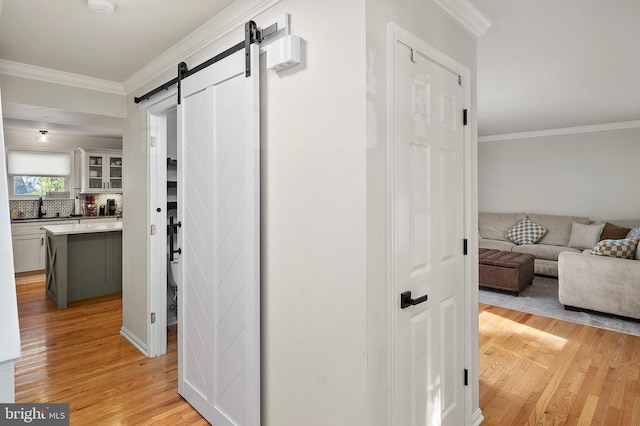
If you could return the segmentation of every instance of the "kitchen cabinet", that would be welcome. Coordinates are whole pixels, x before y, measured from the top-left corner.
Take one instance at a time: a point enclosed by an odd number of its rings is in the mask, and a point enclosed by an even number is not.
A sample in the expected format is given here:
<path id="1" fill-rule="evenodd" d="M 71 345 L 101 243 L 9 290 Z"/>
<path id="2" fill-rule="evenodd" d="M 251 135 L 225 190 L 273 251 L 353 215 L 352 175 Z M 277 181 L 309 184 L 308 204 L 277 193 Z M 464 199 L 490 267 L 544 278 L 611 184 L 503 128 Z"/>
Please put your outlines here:
<path id="1" fill-rule="evenodd" d="M 44 237 L 37 234 L 32 235 L 21 235 L 12 237 L 14 261 L 14 268 L 16 273 L 44 269 L 45 255 Z"/>
<path id="2" fill-rule="evenodd" d="M 53 221 L 51 222 L 45 222 L 17 224 L 12 224 L 12 240 L 13 248 L 14 268 L 16 273 L 45 269 L 46 256 L 45 237 L 46 232 L 42 227 L 47 225 L 58 224 L 74 224 L 78 221 Z"/>
<path id="3" fill-rule="evenodd" d="M 122 178 L 122 169 L 123 161 L 122 152 L 101 152 L 83 151 L 82 180 L 81 192 L 86 193 L 121 193 L 123 185 Z"/>
<path id="4" fill-rule="evenodd" d="M 109 222 L 93 221 L 93 223 L 78 223 L 70 225 L 54 225 L 45 227 L 46 233 L 45 244 L 47 248 L 46 277 L 46 294 L 54 303 L 58 309 L 66 309 L 68 301 L 83 299 L 122 291 L 122 222 Z"/>

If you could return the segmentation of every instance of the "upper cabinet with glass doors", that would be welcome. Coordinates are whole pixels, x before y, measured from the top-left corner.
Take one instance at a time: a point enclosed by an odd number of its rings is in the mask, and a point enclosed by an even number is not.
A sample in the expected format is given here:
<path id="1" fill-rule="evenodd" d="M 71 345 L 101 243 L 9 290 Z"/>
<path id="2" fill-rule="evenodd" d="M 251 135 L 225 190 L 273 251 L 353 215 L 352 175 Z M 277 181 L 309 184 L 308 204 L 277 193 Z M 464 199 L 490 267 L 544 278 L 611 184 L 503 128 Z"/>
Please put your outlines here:
<path id="1" fill-rule="evenodd" d="M 81 193 L 101 193 L 105 192 L 118 193 L 122 192 L 123 185 L 122 182 L 122 168 L 123 162 L 121 152 L 108 153 L 102 152 L 95 152 L 85 151 L 82 169 L 83 173 Z"/>

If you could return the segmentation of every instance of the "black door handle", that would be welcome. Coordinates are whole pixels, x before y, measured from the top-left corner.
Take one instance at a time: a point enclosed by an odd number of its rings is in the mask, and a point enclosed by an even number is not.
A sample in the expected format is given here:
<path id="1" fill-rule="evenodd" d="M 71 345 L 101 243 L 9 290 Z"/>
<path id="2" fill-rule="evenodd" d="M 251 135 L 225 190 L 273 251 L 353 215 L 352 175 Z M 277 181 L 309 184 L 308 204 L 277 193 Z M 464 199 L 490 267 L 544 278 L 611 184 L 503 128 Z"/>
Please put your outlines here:
<path id="1" fill-rule="evenodd" d="M 401 293 L 400 305 L 401 309 L 404 309 L 410 306 L 416 305 L 424 302 L 428 300 L 428 295 L 425 295 L 412 300 L 411 295 L 411 291 L 408 291 Z"/>
<path id="2" fill-rule="evenodd" d="M 169 225 L 167 225 L 167 233 L 169 241 L 169 260 L 174 262 L 174 254 L 176 253 L 181 254 L 181 248 L 174 249 L 174 237 L 177 233 L 177 229 L 181 227 L 181 222 L 174 223 L 174 219 L 172 215 L 169 218 Z"/>

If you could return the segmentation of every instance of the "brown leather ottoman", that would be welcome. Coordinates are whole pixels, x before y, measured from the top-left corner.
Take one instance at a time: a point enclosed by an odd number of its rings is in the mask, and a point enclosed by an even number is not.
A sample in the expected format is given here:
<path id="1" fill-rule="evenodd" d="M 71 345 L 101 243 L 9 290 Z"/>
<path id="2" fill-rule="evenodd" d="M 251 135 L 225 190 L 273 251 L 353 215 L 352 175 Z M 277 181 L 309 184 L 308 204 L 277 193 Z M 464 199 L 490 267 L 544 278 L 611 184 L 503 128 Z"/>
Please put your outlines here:
<path id="1" fill-rule="evenodd" d="M 479 286 L 486 287 L 514 292 L 514 296 L 518 296 L 519 291 L 528 285 L 532 283 L 534 276 L 534 256 L 529 254 L 515 253 L 490 249 L 479 249 Z"/>

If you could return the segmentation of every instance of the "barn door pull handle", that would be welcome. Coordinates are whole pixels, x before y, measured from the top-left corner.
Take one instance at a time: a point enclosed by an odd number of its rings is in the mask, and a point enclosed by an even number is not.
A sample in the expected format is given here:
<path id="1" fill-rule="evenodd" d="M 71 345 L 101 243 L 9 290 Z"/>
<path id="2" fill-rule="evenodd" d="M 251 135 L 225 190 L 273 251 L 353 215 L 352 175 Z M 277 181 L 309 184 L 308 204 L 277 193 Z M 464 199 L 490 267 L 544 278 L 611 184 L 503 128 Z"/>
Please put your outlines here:
<path id="1" fill-rule="evenodd" d="M 178 230 L 181 226 L 181 222 L 174 223 L 174 219 L 172 215 L 169 218 L 169 225 L 167 225 L 167 231 L 169 242 L 169 260 L 174 262 L 175 258 L 174 256 L 176 253 L 181 254 L 181 248 L 174 249 L 174 237 Z"/>
<path id="2" fill-rule="evenodd" d="M 412 300 L 411 295 L 411 291 L 408 291 L 401 293 L 400 305 L 401 309 L 404 309 L 410 306 L 416 305 L 424 302 L 428 300 L 428 295 L 425 295 Z"/>

